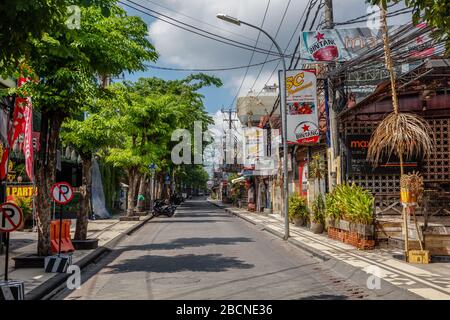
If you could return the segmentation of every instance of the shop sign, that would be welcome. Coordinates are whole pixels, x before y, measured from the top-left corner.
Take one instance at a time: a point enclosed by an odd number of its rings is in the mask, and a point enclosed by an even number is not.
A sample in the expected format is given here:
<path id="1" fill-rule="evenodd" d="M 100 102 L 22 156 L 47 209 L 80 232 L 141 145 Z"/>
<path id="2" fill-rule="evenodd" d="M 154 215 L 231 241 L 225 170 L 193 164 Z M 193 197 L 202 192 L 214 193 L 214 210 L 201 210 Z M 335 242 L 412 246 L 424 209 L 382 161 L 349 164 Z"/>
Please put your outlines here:
<path id="1" fill-rule="evenodd" d="M 287 143 L 296 144 L 308 144 L 319 142 L 320 132 L 318 122 L 317 89 L 317 82 L 315 70 L 308 70 L 290 70 L 286 72 L 286 94 L 287 116 Z"/>
<path id="2" fill-rule="evenodd" d="M 399 174 L 400 170 L 400 162 L 398 156 L 392 155 L 390 158 L 386 156 L 382 159 L 377 167 L 374 167 L 367 158 L 369 143 L 371 135 L 348 135 L 346 141 L 348 153 L 347 160 L 347 173 L 352 174 Z M 421 163 L 416 159 L 405 159 L 403 164 L 405 172 L 416 171 L 420 170 Z"/>
<path id="3" fill-rule="evenodd" d="M 9 196 L 18 197 L 32 197 L 32 196 L 37 194 L 37 187 L 34 187 L 34 193 L 33 190 L 33 186 L 25 185 L 19 185 L 15 186 L 7 186 L 6 190 L 6 194 L 8 198 Z"/>

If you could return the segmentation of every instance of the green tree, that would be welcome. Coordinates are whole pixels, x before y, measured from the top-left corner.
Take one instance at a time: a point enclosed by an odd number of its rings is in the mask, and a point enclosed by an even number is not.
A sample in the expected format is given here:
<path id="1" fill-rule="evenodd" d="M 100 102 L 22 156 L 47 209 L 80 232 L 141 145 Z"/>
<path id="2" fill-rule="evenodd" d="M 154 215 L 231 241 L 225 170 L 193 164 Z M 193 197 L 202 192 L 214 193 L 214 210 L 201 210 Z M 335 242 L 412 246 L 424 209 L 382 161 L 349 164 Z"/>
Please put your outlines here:
<path id="1" fill-rule="evenodd" d="M 103 89 L 107 75 L 115 75 L 125 71 L 131 72 L 145 69 L 144 65 L 145 61 L 155 60 L 157 55 L 153 46 L 147 39 L 147 26 L 139 17 L 128 17 L 123 9 L 115 5 L 110 6 L 110 16 L 103 16 L 102 9 L 106 4 L 110 4 L 111 0 L 97 0 L 94 5 L 82 9 L 81 29 L 73 29 L 65 33 L 44 34 L 41 39 L 33 41 L 33 49 L 30 54 L 29 64 L 41 80 L 39 83 L 26 85 L 19 90 L 32 90 L 34 106 L 40 109 L 42 115 L 40 140 L 41 146 L 41 151 L 38 157 L 37 181 L 38 187 L 37 205 L 39 230 L 38 253 L 43 256 L 50 253 L 49 229 L 50 207 L 49 193 L 55 177 L 56 151 L 61 125 L 64 120 L 79 115 L 81 110 L 85 110 L 87 105 L 92 105 Z M 111 43 L 116 44 L 119 38 L 121 48 L 112 47 Z M 99 88 L 98 77 L 103 85 Z"/>
<path id="2" fill-rule="evenodd" d="M 123 137 L 120 133 L 123 124 L 118 121 L 117 117 L 114 117 L 114 109 L 111 109 L 109 103 L 115 100 L 106 98 L 98 101 L 96 105 L 98 109 L 96 113 L 90 114 L 83 120 L 71 119 L 63 123 L 61 134 L 62 141 L 66 144 L 72 146 L 79 152 L 82 162 L 82 182 L 81 191 L 80 210 L 77 214 L 76 228 L 74 238 L 78 240 L 85 240 L 87 236 L 88 219 L 91 208 L 89 200 L 92 198 L 91 190 L 92 184 L 91 167 L 93 154 L 101 151 L 109 146 L 117 145 Z"/>
<path id="3" fill-rule="evenodd" d="M 92 5 L 100 6 L 104 15 L 108 15 L 110 7 L 113 1 L 101 0 L 2 0 L 0 3 L 0 11 L 2 14 L 0 21 L 0 72 L 3 77 L 10 76 L 16 69 L 19 62 L 23 59 L 28 59 L 31 52 L 34 48 L 34 41 L 38 40 L 47 34 L 58 35 L 63 35 L 68 31 L 67 22 L 71 14 L 76 13 L 69 6 L 74 5 L 85 7 Z"/>

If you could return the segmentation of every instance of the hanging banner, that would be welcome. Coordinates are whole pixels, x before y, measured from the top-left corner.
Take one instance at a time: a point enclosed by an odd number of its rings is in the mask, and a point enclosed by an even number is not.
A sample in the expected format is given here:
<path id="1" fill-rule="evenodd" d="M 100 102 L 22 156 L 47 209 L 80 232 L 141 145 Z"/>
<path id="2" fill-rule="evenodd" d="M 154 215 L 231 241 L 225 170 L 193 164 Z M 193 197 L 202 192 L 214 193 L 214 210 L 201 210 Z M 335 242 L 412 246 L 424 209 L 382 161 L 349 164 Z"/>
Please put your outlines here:
<path id="1" fill-rule="evenodd" d="M 287 143 L 294 144 L 304 144 L 317 143 L 319 140 L 320 132 L 318 124 L 317 89 L 317 82 L 315 70 L 288 70 L 286 73 L 286 95 L 287 117 Z"/>
<path id="2" fill-rule="evenodd" d="M 265 153 L 264 152 L 264 129 L 256 127 L 248 127 L 243 129 L 244 141 L 244 166 L 255 166 L 259 160 L 259 159 L 264 157 Z"/>
<path id="3" fill-rule="evenodd" d="M 28 98 L 28 102 L 25 108 L 24 115 L 25 120 L 24 139 L 22 150 L 25 158 L 25 169 L 27 174 L 30 179 L 30 181 L 34 181 L 34 176 L 33 163 L 34 159 L 33 142 L 33 119 L 31 102 L 31 98 Z"/>
<path id="4" fill-rule="evenodd" d="M 301 35 L 301 43 L 300 56 L 313 61 L 347 61 L 356 58 L 382 44 L 382 33 L 380 28 L 373 29 L 366 27 L 360 28 L 332 29 L 304 32 Z M 408 53 L 412 57 L 425 57 L 434 54 L 435 50 L 433 42 L 429 32 L 425 32 L 403 46 L 400 50 L 398 48 L 395 52 L 403 52 Z M 422 23 L 408 29 L 402 36 L 403 37 L 407 34 L 415 32 L 426 27 L 426 24 Z M 388 29 L 392 36 L 400 26 L 389 26 Z"/>

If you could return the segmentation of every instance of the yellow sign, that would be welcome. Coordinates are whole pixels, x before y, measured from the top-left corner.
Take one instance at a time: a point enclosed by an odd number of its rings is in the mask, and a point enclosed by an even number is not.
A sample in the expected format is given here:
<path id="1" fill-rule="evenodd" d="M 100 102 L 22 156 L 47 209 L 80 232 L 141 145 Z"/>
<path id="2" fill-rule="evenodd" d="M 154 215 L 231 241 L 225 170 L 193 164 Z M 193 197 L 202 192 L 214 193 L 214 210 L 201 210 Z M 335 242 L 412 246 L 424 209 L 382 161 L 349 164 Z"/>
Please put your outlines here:
<path id="1" fill-rule="evenodd" d="M 6 194 L 8 198 L 8 196 L 21 197 L 32 197 L 33 195 L 33 186 L 8 186 L 6 190 Z M 37 187 L 35 187 L 34 191 L 34 195 L 38 194 L 37 193 Z"/>

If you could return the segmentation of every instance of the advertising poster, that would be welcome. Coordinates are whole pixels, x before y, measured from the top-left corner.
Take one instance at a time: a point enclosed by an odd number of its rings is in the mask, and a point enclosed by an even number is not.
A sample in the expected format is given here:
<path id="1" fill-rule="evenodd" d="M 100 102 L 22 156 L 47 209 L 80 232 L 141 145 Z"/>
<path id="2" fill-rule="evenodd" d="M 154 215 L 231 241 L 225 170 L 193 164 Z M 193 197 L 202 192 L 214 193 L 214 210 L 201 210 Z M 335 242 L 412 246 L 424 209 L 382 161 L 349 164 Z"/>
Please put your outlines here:
<path id="1" fill-rule="evenodd" d="M 333 29 L 325 30 L 319 30 L 306 32 L 302 32 L 301 39 L 301 56 L 309 60 L 318 61 L 347 61 L 356 58 L 362 54 L 364 54 L 382 43 L 382 34 L 381 29 L 372 29 L 365 26 L 360 28 Z M 435 53 L 434 43 L 428 31 L 417 37 L 401 48 L 399 52 L 407 52 L 412 57 L 424 57 L 432 55 Z M 427 24 L 421 23 L 407 31 L 402 36 L 411 33 L 419 31 L 419 29 L 425 28 Z M 388 30 L 390 35 L 394 35 L 400 26 L 390 26 Z"/>
<path id="2" fill-rule="evenodd" d="M 290 70 L 286 72 L 286 96 L 287 118 L 287 143 L 294 144 L 306 144 L 317 143 L 319 139 L 320 133 L 318 122 L 317 89 L 315 70 Z"/>

